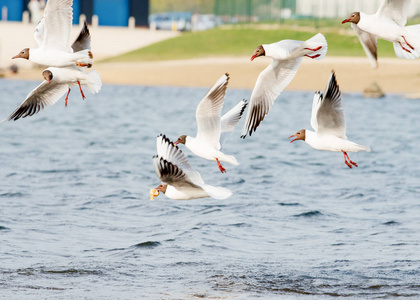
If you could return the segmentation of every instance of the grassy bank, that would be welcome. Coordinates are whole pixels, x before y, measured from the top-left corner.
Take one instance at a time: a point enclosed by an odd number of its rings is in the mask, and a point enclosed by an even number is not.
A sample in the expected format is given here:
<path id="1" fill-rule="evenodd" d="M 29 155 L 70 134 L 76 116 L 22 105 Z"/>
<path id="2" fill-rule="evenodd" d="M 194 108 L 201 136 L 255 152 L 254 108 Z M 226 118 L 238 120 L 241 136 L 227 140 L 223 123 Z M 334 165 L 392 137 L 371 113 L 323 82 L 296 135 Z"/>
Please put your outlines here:
<path id="1" fill-rule="evenodd" d="M 332 32 L 331 28 L 320 28 L 316 31 L 302 28 L 297 28 L 293 30 L 281 28 L 271 29 L 251 29 L 250 26 L 236 26 L 238 27 L 221 28 L 195 33 L 187 32 L 178 37 L 160 42 L 122 55 L 105 60 L 105 62 L 153 61 L 225 56 L 251 56 L 253 51 L 258 45 L 271 43 L 286 39 L 305 40 L 313 36 L 317 31 L 323 33 L 327 40 L 329 47 L 328 56 L 366 56 L 357 37 L 354 35 L 343 34 Z M 378 55 L 381 57 L 394 57 L 395 55 L 391 43 L 382 40 L 378 40 Z"/>

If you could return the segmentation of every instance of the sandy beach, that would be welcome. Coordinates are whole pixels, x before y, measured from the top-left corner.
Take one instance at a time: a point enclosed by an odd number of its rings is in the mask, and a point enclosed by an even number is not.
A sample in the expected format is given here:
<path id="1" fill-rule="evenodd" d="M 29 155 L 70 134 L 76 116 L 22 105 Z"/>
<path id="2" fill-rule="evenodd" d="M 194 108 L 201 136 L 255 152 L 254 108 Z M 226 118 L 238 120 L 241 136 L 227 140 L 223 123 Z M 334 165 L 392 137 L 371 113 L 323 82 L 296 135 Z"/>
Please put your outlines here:
<path id="1" fill-rule="evenodd" d="M 190 86 L 201 87 L 209 87 L 222 74 L 228 72 L 231 76 L 229 87 L 234 88 L 252 89 L 259 74 L 270 62 L 270 58 L 260 58 L 251 62 L 249 57 L 217 57 L 198 59 L 149 62 L 103 63 L 95 63 L 94 68 L 100 73 L 104 83 L 136 85 Z M 371 68 L 366 58 L 334 57 L 327 57 L 319 61 L 304 59 L 300 68 L 295 77 L 285 90 L 302 90 L 307 91 L 324 90 L 331 69 L 335 69 L 340 86 L 343 92 L 361 92 L 368 86 L 375 82 L 382 88 L 385 93 L 395 93 L 406 94 L 414 97 L 420 93 L 420 60 L 406 60 L 395 58 L 387 58 L 379 59 L 379 66 L 376 70 Z M 17 74 L 6 73 L 8 78 L 41 80 L 41 68 L 32 68 L 30 69 L 23 69 Z"/>

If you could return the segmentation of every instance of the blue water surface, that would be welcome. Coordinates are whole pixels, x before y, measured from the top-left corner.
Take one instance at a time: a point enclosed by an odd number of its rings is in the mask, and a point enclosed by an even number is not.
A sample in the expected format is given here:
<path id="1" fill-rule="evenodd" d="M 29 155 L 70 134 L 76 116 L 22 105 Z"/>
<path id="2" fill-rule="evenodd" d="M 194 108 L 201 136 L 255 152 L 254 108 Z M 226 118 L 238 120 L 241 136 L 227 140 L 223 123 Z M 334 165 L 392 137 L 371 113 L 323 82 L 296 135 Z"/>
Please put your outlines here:
<path id="1" fill-rule="evenodd" d="M 305 92 L 284 92 L 255 133 L 244 140 L 240 139 L 241 122 L 224 149 L 225 153 L 235 155 L 240 163 L 238 167 L 224 163 L 227 174 L 221 174 L 215 162 L 196 157 L 181 145 L 194 168 L 201 173 L 206 183 L 231 189 L 234 195 L 226 200 L 206 199 L 175 201 L 161 195 L 152 202 L 148 191 L 160 183 L 153 170 L 151 158 L 156 153 L 156 136 L 163 133 L 173 140 L 182 134 L 196 135 L 195 108 L 208 89 L 190 88 L 104 85 L 101 92 L 82 101 L 76 87 L 71 91 L 68 108 L 62 100 L 32 117 L 0 124 L 0 296 L 7 299 L 303 299 L 420 298 L 420 101 L 404 99 L 398 95 L 389 95 L 383 99 L 366 99 L 358 94 L 343 94 L 343 103 L 346 115 L 348 139 L 372 147 L 372 152 L 348 153 L 359 166 L 350 170 L 345 164 L 342 153 L 316 151 L 301 141 L 290 144 L 287 137 L 304 127 L 309 129 L 313 94 Z M 4 119 L 14 111 L 38 82 L 0 80 L 0 118 Z M 251 91 L 228 88 L 224 111 L 228 110 L 243 98 L 249 98 Z"/>

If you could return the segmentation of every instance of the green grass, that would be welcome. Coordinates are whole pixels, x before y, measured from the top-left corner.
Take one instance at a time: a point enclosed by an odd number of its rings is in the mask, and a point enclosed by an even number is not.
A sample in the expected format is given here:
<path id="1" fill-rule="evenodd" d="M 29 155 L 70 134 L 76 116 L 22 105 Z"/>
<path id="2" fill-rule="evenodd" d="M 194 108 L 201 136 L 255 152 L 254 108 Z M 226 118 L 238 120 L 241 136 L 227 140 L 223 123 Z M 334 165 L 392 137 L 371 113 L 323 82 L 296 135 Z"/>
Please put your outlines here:
<path id="1" fill-rule="evenodd" d="M 115 57 L 104 60 L 103 62 L 124 62 L 147 61 L 171 60 L 225 56 L 251 56 L 254 49 L 261 44 L 267 44 L 279 41 L 284 39 L 305 40 L 313 36 L 316 32 L 312 31 L 304 31 L 303 27 L 293 30 L 280 28 L 266 30 L 250 29 L 250 25 L 242 25 L 227 29 L 220 28 L 196 33 L 187 32 L 178 37 L 167 40 Z M 357 56 L 359 57 L 366 56 L 357 37 L 332 32 L 330 27 L 324 27 L 316 31 L 323 33 L 327 40 L 328 44 L 328 56 Z M 381 57 L 395 57 L 392 44 L 382 40 L 378 40 L 378 55 Z"/>

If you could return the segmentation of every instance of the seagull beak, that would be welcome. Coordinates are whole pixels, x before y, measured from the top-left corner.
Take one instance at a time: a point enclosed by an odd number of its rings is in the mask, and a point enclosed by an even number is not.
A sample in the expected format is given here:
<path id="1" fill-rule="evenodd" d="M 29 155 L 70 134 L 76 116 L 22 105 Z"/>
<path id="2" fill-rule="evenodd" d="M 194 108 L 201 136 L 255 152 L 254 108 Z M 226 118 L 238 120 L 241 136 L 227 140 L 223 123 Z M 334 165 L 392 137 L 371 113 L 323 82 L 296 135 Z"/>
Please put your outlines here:
<path id="1" fill-rule="evenodd" d="M 12 59 L 20 58 L 21 57 L 19 53 L 18 55 L 13 56 Z"/>
<path id="2" fill-rule="evenodd" d="M 291 143 L 297 140 L 298 136 L 297 134 L 293 135 L 292 135 L 287 138 L 290 138 L 297 137 L 289 142 Z"/>
<path id="3" fill-rule="evenodd" d="M 345 24 L 344 23 L 350 22 L 350 18 L 348 19 L 346 19 L 341 22 L 341 24 Z"/>
<path id="4" fill-rule="evenodd" d="M 172 144 L 177 145 L 180 143 L 177 141 L 176 141 Z"/>
<path id="5" fill-rule="evenodd" d="M 251 55 L 253 56 L 249 59 L 252 61 L 258 56 L 255 54 L 256 55 Z"/>

